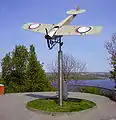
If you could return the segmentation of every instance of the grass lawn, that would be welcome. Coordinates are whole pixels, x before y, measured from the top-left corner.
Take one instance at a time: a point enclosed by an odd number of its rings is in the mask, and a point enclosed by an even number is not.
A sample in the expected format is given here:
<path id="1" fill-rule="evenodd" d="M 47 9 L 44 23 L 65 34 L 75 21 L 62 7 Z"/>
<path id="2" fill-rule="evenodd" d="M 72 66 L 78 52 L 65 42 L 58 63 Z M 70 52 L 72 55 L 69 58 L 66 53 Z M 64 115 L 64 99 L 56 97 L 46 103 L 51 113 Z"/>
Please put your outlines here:
<path id="1" fill-rule="evenodd" d="M 38 100 L 34 100 L 27 103 L 27 108 L 30 108 L 36 110 L 34 109 L 48 112 L 76 112 L 88 109 L 93 107 L 97 105 L 96 104 L 90 101 L 86 100 L 80 99 L 77 101 L 78 100 L 73 100 L 63 101 L 63 106 L 61 107 L 58 106 L 58 102 L 57 99 L 36 99 Z"/>
<path id="2" fill-rule="evenodd" d="M 83 76 L 78 76 L 78 80 L 102 80 L 106 78 L 102 78 L 97 76 L 91 76 L 81 75 Z"/>

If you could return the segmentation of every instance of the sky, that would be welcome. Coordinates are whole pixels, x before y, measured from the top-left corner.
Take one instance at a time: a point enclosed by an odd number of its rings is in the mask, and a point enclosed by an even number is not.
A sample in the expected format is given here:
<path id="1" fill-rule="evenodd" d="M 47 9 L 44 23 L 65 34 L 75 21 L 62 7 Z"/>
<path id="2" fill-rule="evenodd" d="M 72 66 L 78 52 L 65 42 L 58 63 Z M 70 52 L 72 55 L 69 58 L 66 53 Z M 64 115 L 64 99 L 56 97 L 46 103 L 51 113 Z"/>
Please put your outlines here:
<path id="1" fill-rule="evenodd" d="M 87 66 L 87 71 L 90 72 L 108 72 L 110 69 L 110 67 L 108 59 L 109 56 L 104 46 L 105 42 L 111 39 L 112 34 L 116 32 L 116 15 L 115 13 L 116 9 L 115 4 L 116 6 L 116 0 L 0 0 L 0 21 L 1 25 L 0 34 L 0 60 L 4 57 L 7 52 L 11 52 L 15 47 L 15 45 L 23 45 L 27 46 L 28 49 L 31 44 L 35 46 L 37 55 L 39 61 L 40 59 L 40 63 L 44 62 L 44 69 L 49 72 L 48 65 L 51 64 L 57 57 L 58 45 L 55 46 L 52 50 L 48 50 L 47 46 L 46 41 L 43 34 L 23 30 L 22 28 L 23 24 L 30 22 L 35 22 L 51 24 L 56 24 L 68 16 L 66 13 L 67 10 L 74 9 L 78 6 L 80 6 L 80 8 L 84 9 L 88 12 L 82 13 L 84 14 L 77 15 L 71 23 L 71 24 L 76 25 L 86 25 L 84 26 L 93 25 L 99 25 L 104 27 L 99 35 L 79 36 L 71 36 L 63 37 L 62 39 L 64 43 L 62 49 L 64 54 L 71 54 L 75 57 L 83 62 L 86 62 Z"/>

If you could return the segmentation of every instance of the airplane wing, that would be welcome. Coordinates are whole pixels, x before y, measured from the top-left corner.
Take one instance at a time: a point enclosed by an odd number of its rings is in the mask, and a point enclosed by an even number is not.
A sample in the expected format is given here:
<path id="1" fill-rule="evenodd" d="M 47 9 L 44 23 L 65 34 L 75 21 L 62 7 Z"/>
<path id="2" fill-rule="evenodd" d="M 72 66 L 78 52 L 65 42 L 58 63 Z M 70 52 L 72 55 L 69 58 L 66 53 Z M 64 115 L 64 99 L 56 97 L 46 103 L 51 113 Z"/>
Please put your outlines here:
<path id="1" fill-rule="evenodd" d="M 55 35 L 85 35 L 96 34 L 100 33 L 100 32 L 102 28 L 102 26 L 77 26 L 69 25 L 65 25 L 63 26 L 57 31 Z"/>
<path id="2" fill-rule="evenodd" d="M 45 34 L 46 33 L 45 29 L 46 27 L 48 31 L 55 25 L 53 24 L 47 24 L 33 23 L 26 23 L 25 25 L 24 23 L 23 29 L 35 32 L 39 32 Z"/>

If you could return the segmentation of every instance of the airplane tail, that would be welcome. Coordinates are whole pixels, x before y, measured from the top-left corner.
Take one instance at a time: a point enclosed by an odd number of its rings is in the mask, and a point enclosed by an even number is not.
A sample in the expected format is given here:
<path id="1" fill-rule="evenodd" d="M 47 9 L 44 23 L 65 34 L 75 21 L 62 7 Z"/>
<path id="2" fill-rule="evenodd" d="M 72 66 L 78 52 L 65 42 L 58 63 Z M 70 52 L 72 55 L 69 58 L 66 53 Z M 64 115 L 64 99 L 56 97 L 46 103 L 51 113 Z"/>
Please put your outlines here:
<path id="1" fill-rule="evenodd" d="M 67 10 L 67 14 L 74 15 L 80 14 L 86 12 L 86 10 L 82 9 L 81 10 L 78 6 L 75 10 L 73 9 L 72 9 L 68 11 Z"/>

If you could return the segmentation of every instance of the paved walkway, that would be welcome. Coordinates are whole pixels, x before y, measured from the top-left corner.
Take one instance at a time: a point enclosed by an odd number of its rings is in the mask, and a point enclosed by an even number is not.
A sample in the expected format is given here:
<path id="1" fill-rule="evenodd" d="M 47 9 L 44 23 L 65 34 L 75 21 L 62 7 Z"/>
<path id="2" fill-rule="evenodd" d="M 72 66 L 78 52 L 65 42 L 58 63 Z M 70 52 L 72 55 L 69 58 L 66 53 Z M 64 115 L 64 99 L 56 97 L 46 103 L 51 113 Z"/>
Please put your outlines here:
<path id="1" fill-rule="evenodd" d="M 46 96 L 54 96 L 57 94 L 54 92 L 48 92 L 42 93 L 43 92 L 39 93 L 35 93 L 13 94 L 7 94 L 3 96 L 0 96 L 0 120 L 78 120 L 76 119 L 81 120 L 116 120 L 116 102 L 114 102 L 105 97 L 101 96 L 93 95 L 94 94 L 80 93 L 69 93 L 69 97 L 80 98 L 82 98 L 93 101 L 94 102 L 97 104 L 97 108 L 95 108 L 92 110 L 87 110 L 77 113 L 73 113 L 75 114 L 69 115 L 65 114 L 60 116 L 58 115 L 54 116 L 45 114 L 42 114 L 30 111 L 25 108 L 26 103 L 31 100 L 36 99 L 41 97 L 42 98 Z"/>

